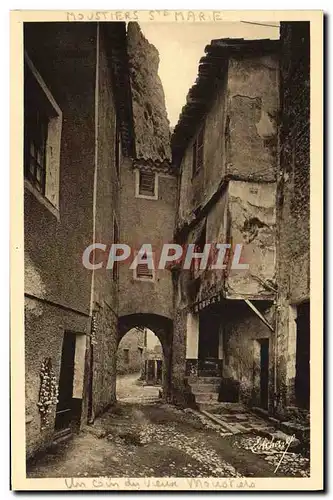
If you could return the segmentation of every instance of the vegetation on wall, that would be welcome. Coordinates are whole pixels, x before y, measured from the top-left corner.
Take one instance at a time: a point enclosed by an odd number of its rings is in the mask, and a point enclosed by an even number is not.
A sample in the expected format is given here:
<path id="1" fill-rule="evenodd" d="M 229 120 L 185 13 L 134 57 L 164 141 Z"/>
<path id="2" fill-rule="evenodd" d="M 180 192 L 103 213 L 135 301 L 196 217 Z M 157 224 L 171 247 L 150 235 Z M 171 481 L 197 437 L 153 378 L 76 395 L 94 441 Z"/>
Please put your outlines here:
<path id="1" fill-rule="evenodd" d="M 40 372 L 41 386 L 40 384 L 39 400 L 37 404 L 39 411 L 41 415 L 41 425 L 42 431 L 49 423 L 49 417 L 52 411 L 54 405 L 58 404 L 58 386 L 55 374 L 52 366 L 52 362 L 50 357 L 45 358 L 42 364 Z"/>

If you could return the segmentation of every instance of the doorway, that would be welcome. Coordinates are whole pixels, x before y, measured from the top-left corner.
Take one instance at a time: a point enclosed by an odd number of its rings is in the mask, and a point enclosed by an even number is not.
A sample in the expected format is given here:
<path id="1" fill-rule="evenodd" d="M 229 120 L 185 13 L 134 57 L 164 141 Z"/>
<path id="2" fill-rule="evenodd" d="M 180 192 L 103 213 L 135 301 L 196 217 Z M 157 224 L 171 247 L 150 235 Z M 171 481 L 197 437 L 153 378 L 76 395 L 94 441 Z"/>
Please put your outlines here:
<path id="1" fill-rule="evenodd" d="M 268 410 L 268 391 L 269 369 L 269 339 L 265 338 L 260 340 L 260 406 L 264 409 Z"/>
<path id="2" fill-rule="evenodd" d="M 296 366 L 295 389 L 296 405 L 302 408 L 309 409 L 310 395 L 310 306 L 308 301 L 297 306 L 297 327 L 296 350 Z"/>
<path id="3" fill-rule="evenodd" d="M 65 332 L 63 341 L 61 363 L 59 383 L 59 391 L 58 402 L 56 410 L 55 431 L 62 431 L 70 428 L 70 424 L 73 416 L 72 414 L 73 410 L 73 389 L 74 377 L 75 355 L 76 337 L 75 333 Z"/>
<path id="4" fill-rule="evenodd" d="M 220 315 L 214 312 L 210 309 L 199 314 L 199 338 L 198 353 L 199 367 L 198 365 L 199 372 L 199 376 L 214 377 L 220 376 L 219 365 L 219 354 L 220 320 Z"/>

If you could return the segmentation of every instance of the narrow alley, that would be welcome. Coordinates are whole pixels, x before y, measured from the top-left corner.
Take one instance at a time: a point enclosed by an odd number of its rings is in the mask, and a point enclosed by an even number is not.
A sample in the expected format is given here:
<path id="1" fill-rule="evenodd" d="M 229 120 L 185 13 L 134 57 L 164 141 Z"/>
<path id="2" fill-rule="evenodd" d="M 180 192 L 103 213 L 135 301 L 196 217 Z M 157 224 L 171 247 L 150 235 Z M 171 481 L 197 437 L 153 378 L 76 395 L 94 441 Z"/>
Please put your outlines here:
<path id="1" fill-rule="evenodd" d="M 281 21 L 269 27 L 237 22 L 230 33 L 223 23 L 213 29 L 209 24 L 174 24 L 176 31 L 135 21 L 24 23 L 24 163 L 25 361 L 25 428 L 14 432 L 25 440 L 26 478 L 164 478 L 313 478 L 321 461 L 310 459 L 310 450 L 320 453 L 320 414 L 313 420 L 311 367 L 320 368 L 311 358 L 310 249 L 310 22 Z M 188 78 L 178 73 L 189 57 L 193 66 Z M 304 489 L 310 481 L 290 481 Z M 173 73 L 162 73 L 167 60 Z M 186 51 L 194 42 L 197 56 Z M 170 98 L 175 107 L 170 122 Z"/>

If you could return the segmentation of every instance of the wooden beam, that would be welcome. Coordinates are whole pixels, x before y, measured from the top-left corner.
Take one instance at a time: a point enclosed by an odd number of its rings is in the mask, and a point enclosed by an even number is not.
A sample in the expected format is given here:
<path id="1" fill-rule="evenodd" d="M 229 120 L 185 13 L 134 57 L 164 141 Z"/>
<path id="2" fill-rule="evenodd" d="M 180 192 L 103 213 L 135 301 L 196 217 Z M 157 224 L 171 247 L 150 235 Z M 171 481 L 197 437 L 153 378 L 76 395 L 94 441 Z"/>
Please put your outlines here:
<path id="1" fill-rule="evenodd" d="M 249 299 L 244 299 L 245 303 L 251 308 L 263 323 L 273 332 L 274 332 L 274 328 L 272 326 L 265 318 Z"/>

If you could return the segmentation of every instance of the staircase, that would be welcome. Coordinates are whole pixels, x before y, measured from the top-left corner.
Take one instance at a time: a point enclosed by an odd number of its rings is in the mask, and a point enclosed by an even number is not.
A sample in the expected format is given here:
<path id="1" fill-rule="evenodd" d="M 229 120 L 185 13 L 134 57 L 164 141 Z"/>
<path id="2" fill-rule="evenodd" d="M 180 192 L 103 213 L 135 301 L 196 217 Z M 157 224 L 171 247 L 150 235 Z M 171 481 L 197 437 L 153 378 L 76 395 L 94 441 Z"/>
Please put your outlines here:
<path id="1" fill-rule="evenodd" d="M 198 404 L 202 404 L 217 403 L 218 401 L 219 389 L 221 381 L 221 377 L 189 377 L 188 382 L 191 388 L 192 392 L 195 397 L 195 402 Z"/>

